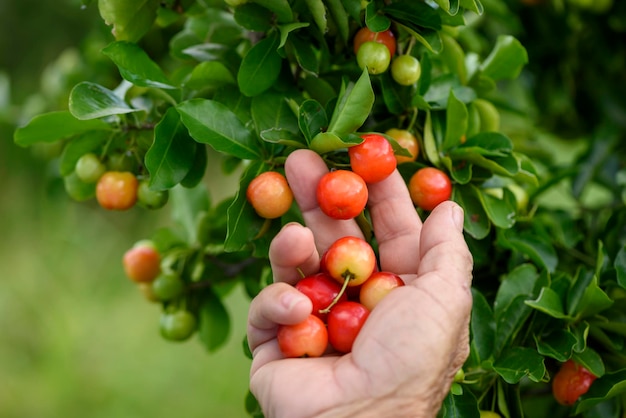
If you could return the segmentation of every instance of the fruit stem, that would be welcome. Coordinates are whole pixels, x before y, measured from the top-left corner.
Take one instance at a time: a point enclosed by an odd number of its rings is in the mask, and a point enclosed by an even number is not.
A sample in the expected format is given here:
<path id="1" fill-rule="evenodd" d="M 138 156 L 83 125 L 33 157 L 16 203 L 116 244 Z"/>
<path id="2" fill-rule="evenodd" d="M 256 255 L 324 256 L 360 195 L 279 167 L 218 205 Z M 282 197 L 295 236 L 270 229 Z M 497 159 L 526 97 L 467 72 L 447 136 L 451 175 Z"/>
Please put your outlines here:
<path id="1" fill-rule="evenodd" d="M 347 288 L 349 283 L 354 277 L 352 273 L 346 273 L 344 276 L 344 281 L 340 290 L 336 296 L 330 304 L 325 308 L 320 310 L 319 313 L 321 314 L 325 314 L 329 312 L 334 305 L 338 303 L 342 296 L 345 292 Z"/>

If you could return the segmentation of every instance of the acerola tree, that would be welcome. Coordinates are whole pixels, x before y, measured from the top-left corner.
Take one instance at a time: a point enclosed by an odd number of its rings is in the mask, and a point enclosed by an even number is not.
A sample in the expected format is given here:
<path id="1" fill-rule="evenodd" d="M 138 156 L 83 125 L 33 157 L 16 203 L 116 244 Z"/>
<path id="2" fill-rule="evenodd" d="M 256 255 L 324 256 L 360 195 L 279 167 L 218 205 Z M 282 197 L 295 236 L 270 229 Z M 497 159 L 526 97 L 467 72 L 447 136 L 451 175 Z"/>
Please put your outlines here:
<path id="1" fill-rule="evenodd" d="M 318 195 L 321 205 L 356 218 L 374 252 L 377 240 L 369 223 L 366 182 L 351 170 L 350 151 L 371 134 L 385 139 L 385 161 L 396 165 L 408 185 L 420 169 L 445 175 L 443 198 L 457 201 L 465 210 L 464 232 L 475 259 L 470 356 L 438 414 L 443 417 L 622 416 L 626 408 L 626 156 L 623 138 L 626 131 L 626 46 L 618 41 L 626 30 L 626 2 L 483 0 L 182 0 L 149 1 L 99 0 L 96 7 L 112 30 L 108 43 L 101 51 L 110 66 L 93 59 L 89 77 L 68 91 L 67 107 L 38 115 L 14 132 L 17 145 L 56 144 L 63 149 L 56 161 L 71 199 L 100 202 L 104 210 L 170 210 L 174 226 L 159 229 L 149 238 L 160 258 L 159 274 L 137 281 L 147 300 L 163 305 L 160 331 L 166 340 L 183 341 L 194 335 L 212 353 L 229 338 L 230 320 L 222 298 L 239 284 L 253 297 L 272 279 L 267 256 L 270 241 L 284 223 L 303 220 L 285 182 L 270 187 L 280 198 L 265 197 L 252 181 L 267 172 L 281 173 L 287 156 L 296 149 L 311 149 L 321 155 L 335 177 L 344 182 L 356 175 L 355 187 L 324 182 Z M 583 390 L 568 389 L 567 407 L 552 396 L 551 380 L 563 363 L 574 363 L 594 377 Z M 239 183 L 222 202 L 212 200 L 206 183 L 220 184 L 229 176 Z M 319 347 L 336 338 L 329 325 L 330 335 L 317 337 L 318 348 L 311 353 L 287 330 L 293 355 L 319 355 Z M 280 204 L 267 214 L 258 214 L 250 200 Z M 262 415 L 249 395 L 245 406 L 254 417 Z M 223 175 L 206 177 L 208 165 L 220 165 Z M 434 203 L 415 209 L 426 218 Z M 351 339 L 335 343 L 348 352 Z M 366 169 L 387 171 L 385 167 L 367 163 Z M 354 301 L 337 300 L 349 312 Z M 342 201 L 347 192 L 356 193 L 348 202 Z"/>

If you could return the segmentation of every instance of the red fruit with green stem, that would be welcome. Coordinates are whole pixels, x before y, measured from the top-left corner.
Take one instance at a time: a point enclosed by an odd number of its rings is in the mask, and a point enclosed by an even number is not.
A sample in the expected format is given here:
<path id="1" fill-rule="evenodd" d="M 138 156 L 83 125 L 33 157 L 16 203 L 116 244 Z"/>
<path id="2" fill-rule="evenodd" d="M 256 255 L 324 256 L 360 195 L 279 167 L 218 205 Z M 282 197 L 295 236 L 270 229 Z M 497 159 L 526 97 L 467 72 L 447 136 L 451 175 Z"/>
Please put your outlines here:
<path id="1" fill-rule="evenodd" d="M 415 161 L 419 153 L 419 144 L 416 136 L 408 130 L 395 128 L 392 128 L 384 132 L 388 135 L 394 139 L 398 144 L 400 146 L 408 151 L 411 155 L 410 157 L 408 156 L 396 155 L 395 157 L 398 164 L 402 164 L 400 163 Z"/>
<path id="2" fill-rule="evenodd" d="M 334 219 L 351 219 L 359 215 L 364 209 L 367 203 L 368 195 L 367 185 L 363 179 L 357 174 L 348 170 L 336 170 L 327 173 L 321 178 L 317 186 L 316 195 L 319 207 L 326 215 Z"/>
<path id="3" fill-rule="evenodd" d="M 325 272 L 332 278 L 346 287 L 358 286 L 367 280 L 376 269 L 376 256 L 372 247 L 364 240 L 360 238 L 352 236 L 346 236 L 335 241 L 327 250 L 323 256 Z"/>
<path id="4" fill-rule="evenodd" d="M 327 321 L 329 343 L 338 351 L 342 353 L 348 353 L 352 351 L 353 344 L 370 313 L 368 309 L 360 303 L 352 301 L 339 302 L 330 310 Z"/>
<path id="5" fill-rule="evenodd" d="M 305 357 L 319 357 L 325 352 L 328 344 L 328 334 L 326 326 L 320 318 L 311 314 L 302 323 L 287 325 L 279 325 L 277 333 L 277 339 L 279 347 L 284 356 L 288 358 Z"/>
<path id="6" fill-rule="evenodd" d="M 417 171 L 411 178 L 409 182 L 409 190 L 412 201 L 417 206 L 425 210 L 429 211 L 433 210 L 436 206 L 442 202 L 450 199 L 452 191 L 452 184 L 450 179 L 446 173 L 434 167 L 425 167 Z"/>
<path id="7" fill-rule="evenodd" d="M 557 402 L 563 405 L 569 406 L 574 404 L 579 398 L 588 391 L 591 385 L 597 377 L 583 366 L 570 359 L 561 365 L 560 369 L 554 376 L 552 380 L 552 389 L 553 395 Z"/>
<path id="8" fill-rule="evenodd" d="M 338 301 L 342 301 L 347 300 L 347 294 L 340 295 L 341 291 L 341 285 L 324 273 L 321 272 L 301 279 L 294 287 L 307 296 L 312 302 L 313 307 L 312 314 L 325 321 L 327 317 L 327 313 L 322 311 L 332 304 L 335 298 L 339 297 Z"/>
<path id="9" fill-rule="evenodd" d="M 383 180 L 389 176 L 395 169 L 397 164 L 393 148 L 387 139 L 381 135 L 377 134 L 362 134 L 363 143 L 348 148 L 348 154 L 352 171 L 359 175 L 366 183 L 375 183 Z"/>

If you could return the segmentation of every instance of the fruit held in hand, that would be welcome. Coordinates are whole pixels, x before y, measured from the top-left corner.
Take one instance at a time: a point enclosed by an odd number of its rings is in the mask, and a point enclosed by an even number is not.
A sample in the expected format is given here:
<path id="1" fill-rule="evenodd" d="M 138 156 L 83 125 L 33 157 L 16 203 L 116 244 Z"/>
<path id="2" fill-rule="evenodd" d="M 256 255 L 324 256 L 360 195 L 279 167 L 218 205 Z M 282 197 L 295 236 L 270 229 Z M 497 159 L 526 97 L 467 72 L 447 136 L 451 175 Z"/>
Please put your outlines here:
<path id="1" fill-rule="evenodd" d="M 313 308 L 311 313 L 324 321 L 327 317 L 327 313 L 320 312 L 328 307 L 341 292 L 341 286 L 326 274 L 321 272 L 301 279 L 294 287 L 307 296 L 312 302 Z M 347 296 L 345 292 L 337 300 L 342 301 L 347 300 Z"/>
<path id="2" fill-rule="evenodd" d="M 152 242 L 147 240 L 136 243 L 133 247 L 126 251 L 123 257 L 123 267 L 126 275 L 132 280 L 139 283 L 144 283 L 151 282 L 157 278 L 161 271 L 160 265 L 161 261 L 160 254 Z"/>
<path id="3" fill-rule="evenodd" d="M 371 311 L 387 294 L 397 287 L 404 286 L 404 280 L 394 273 L 382 271 L 378 271 L 373 273 L 362 285 L 360 289 L 359 299 L 362 304 Z"/>
<path id="4" fill-rule="evenodd" d="M 409 182 L 409 190 L 412 201 L 417 206 L 428 211 L 432 211 L 436 206 L 442 202 L 450 199 L 452 191 L 452 187 L 451 180 L 445 172 L 433 167 L 425 167 L 417 171 L 411 178 Z"/>
<path id="5" fill-rule="evenodd" d="M 357 145 L 348 148 L 348 154 L 352 171 L 357 174 L 367 183 L 375 183 L 383 180 L 389 176 L 395 169 L 397 164 L 395 155 L 392 146 L 386 138 L 378 134 L 364 134 L 360 136 L 363 138 L 363 142 Z"/>
<path id="6" fill-rule="evenodd" d="M 109 171 L 103 174 L 98 181 L 96 188 L 96 198 L 101 207 L 110 210 L 126 210 L 132 208 L 135 204 L 137 200 L 138 181 L 134 174 L 130 172 Z"/>
<path id="7" fill-rule="evenodd" d="M 591 385 L 597 377 L 584 367 L 570 359 L 561 365 L 560 369 L 555 375 L 552 381 L 552 390 L 554 398 L 561 404 L 566 406 L 573 405 L 579 398 L 588 391 Z"/>
<path id="8" fill-rule="evenodd" d="M 280 325 L 277 332 L 277 339 L 279 347 L 284 356 L 289 358 L 300 357 L 320 357 L 325 351 L 328 344 L 328 334 L 326 326 L 322 320 L 316 316 L 311 314 L 306 320 L 300 323 L 291 325 Z"/>
<path id="9" fill-rule="evenodd" d="M 258 215 L 267 219 L 275 219 L 285 214 L 291 206 L 293 201 L 293 194 L 286 179 L 282 174 L 272 171 L 267 171 L 254 178 L 249 184 L 246 191 L 246 197 L 255 210 Z"/>
<path id="10" fill-rule="evenodd" d="M 328 317 L 328 334 L 329 342 L 338 352 L 347 353 L 351 351 L 355 340 L 369 315 L 369 310 L 363 305 L 357 302 L 351 301 L 337 303 L 330 311 Z"/>
<path id="11" fill-rule="evenodd" d="M 324 256 L 324 266 L 327 274 L 341 284 L 348 280 L 347 286 L 358 286 L 367 280 L 372 274 L 376 268 L 376 256 L 370 244 L 361 238 L 350 236 L 346 236 L 337 240 L 329 247 Z"/>
<path id="12" fill-rule="evenodd" d="M 316 192 L 317 199 L 320 209 L 328 216 L 334 219 L 351 219 L 359 215 L 364 209 L 366 205 L 368 197 L 368 190 L 365 182 L 360 176 L 353 172 L 348 170 L 335 170 L 324 175 L 319 181 Z"/>

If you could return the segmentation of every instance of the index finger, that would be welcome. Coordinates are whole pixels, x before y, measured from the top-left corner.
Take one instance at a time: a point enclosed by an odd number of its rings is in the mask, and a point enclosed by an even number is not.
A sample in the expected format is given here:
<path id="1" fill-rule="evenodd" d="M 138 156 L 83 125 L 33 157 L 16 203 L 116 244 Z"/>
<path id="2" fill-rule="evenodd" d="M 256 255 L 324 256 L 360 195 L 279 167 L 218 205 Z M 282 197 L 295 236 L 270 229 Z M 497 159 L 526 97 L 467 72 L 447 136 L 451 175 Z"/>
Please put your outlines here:
<path id="1" fill-rule="evenodd" d="M 318 205 L 316 193 L 317 185 L 322 177 L 328 172 L 327 166 L 318 154 L 313 151 L 303 149 L 292 152 L 285 163 L 285 170 L 288 181 L 307 226 L 313 231 L 318 251 L 321 255 L 335 240 L 345 236 L 352 236 L 363 237 L 362 233 L 354 220 L 339 220 L 333 219 L 324 214 Z"/>

